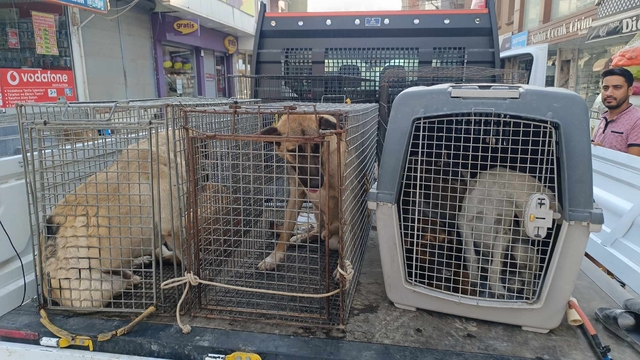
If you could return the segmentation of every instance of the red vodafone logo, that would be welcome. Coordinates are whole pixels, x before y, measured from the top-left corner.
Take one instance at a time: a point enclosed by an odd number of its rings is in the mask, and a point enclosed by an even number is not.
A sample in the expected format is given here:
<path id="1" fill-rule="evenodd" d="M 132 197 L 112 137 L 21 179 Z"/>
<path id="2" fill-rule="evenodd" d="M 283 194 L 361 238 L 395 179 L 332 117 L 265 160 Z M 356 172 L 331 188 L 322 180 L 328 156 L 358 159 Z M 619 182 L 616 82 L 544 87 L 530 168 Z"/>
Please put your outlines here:
<path id="1" fill-rule="evenodd" d="M 58 98 L 63 97 L 69 101 L 77 101 L 77 95 L 75 89 L 75 84 L 73 71 L 69 70 L 29 69 L 0 68 L 0 108 L 10 108 L 15 106 L 20 103 L 46 103 Z"/>
<path id="2" fill-rule="evenodd" d="M 9 84 L 14 86 L 18 84 L 20 80 L 20 78 L 17 72 L 13 71 L 9 71 L 7 74 L 7 81 Z"/>
<path id="3" fill-rule="evenodd" d="M 64 84 L 69 82 L 69 77 L 65 74 L 57 73 L 49 71 L 26 72 L 22 72 L 19 74 L 15 71 L 8 71 L 7 74 L 7 81 L 10 85 L 14 86 L 18 85 L 21 81 L 27 83 L 33 83 L 52 84 L 56 83 L 60 84 Z"/>

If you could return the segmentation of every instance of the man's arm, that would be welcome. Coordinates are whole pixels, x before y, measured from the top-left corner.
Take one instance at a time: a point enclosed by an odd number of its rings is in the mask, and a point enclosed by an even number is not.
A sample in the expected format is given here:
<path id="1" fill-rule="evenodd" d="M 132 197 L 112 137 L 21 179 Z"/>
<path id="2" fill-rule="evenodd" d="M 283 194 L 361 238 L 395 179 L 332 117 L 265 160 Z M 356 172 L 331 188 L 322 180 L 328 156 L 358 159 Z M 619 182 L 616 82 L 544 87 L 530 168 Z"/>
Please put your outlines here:
<path id="1" fill-rule="evenodd" d="M 628 149 L 628 153 L 636 156 L 640 156 L 640 144 L 639 144 L 635 146 L 629 146 Z"/>
<path id="2" fill-rule="evenodd" d="M 637 119 L 634 125 L 630 129 L 628 138 L 627 142 L 628 142 L 627 146 L 628 148 L 627 152 L 633 155 L 640 156 L 640 119 Z"/>

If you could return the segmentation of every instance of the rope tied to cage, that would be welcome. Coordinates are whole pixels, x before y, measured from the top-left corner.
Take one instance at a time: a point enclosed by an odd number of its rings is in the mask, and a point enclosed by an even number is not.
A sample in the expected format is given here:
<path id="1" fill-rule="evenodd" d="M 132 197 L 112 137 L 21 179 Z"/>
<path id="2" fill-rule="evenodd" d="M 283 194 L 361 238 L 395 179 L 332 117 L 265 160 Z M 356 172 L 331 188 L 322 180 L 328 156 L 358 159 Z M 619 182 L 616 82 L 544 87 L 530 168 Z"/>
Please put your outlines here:
<path id="1" fill-rule="evenodd" d="M 332 296 L 337 294 L 342 290 L 339 288 L 329 293 L 319 294 L 294 293 L 260 289 L 248 288 L 208 281 L 202 280 L 191 272 L 185 272 L 184 276 L 168 280 L 161 284 L 161 289 L 168 289 L 182 285 L 186 285 L 183 293 L 176 307 L 176 318 L 178 326 L 182 329 L 183 334 L 188 334 L 192 331 L 190 325 L 186 324 L 182 324 L 180 313 L 181 306 L 188 293 L 190 286 L 204 285 L 215 286 L 235 290 L 246 291 L 274 295 L 278 295 L 298 297 L 317 298 L 322 298 Z M 353 266 L 349 260 L 344 260 L 344 270 L 339 265 L 333 274 L 337 281 L 343 280 L 344 286 L 344 290 L 348 289 L 354 274 Z"/>

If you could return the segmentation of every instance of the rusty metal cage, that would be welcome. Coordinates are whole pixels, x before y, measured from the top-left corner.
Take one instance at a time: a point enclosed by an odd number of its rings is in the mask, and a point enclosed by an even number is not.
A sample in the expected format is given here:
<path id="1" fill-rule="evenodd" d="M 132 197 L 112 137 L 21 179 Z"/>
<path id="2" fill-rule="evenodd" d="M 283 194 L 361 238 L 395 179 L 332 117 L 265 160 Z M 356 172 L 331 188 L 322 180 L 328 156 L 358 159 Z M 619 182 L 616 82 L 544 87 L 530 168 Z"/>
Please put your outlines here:
<path id="1" fill-rule="evenodd" d="M 374 103 L 377 98 L 377 89 L 375 81 L 356 72 L 350 73 L 341 73 L 318 75 L 303 74 L 295 75 L 231 75 L 227 77 L 228 82 L 235 91 L 235 97 L 242 99 L 253 98 L 260 98 L 262 103 L 281 102 L 338 103 L 350 102 L 355 103 Z"/>
<path id="2" fill-rule="evenodd" d="M 141 100 L 35 104 L 21 104 L 17 107 L 28 198 L 40 303 L 46 307 L 64 310 L 91 310 L 125 312 L 140 312 L 154 304 L 159 313 L 169 313 L 176 308 L 180 288 L 160 290 L 161 282 L 183 274 L 184 257 L 180 262 L 177 250 L 182 248 L 185 189 L 186 185 L 181 110 L 184 106 L 199 107 L 235 103 L 229 99 L 183 98 L 143 99 Z"/>
<path id="3" fill-rule="evenodd" d="M 447 83 L 458 84 L 489 83 L 514 84 L 528 84 L 529 72 L 524 70 L 508 70 L 483 67 L 465 66 L 452 66 L 447 63 L 443 65 L 434 63 L 433 66 L 422 66 L 415 68 L 407 68 L 403 66 L 397 66 L 383 70 L 381 74 L 379 94 L 380 116 L 378 131 L 378 157 L 382 154 L 392 104 L 398 95 L 403 91 L 411 87 L 420 86 L 430 86 Z"/>
<path id="4" fill-rule="evenodd" d="M 208 317 L 258 319 L 280 322 L 341 326 L 345 324 L 353 298 L 372 222 L 365 197 L 373 180 L 376 139 L 377 106 L 373 104 L 275 104 L 187 111 L 187 165 L 189 169 L 189 223 L 188 251 L 193 252 L 191 269 L 201 280 L 225 285 L 196 287 L 193 294 L 193 315 Z M 216 129 L 202 129 L 202 124 L 218 124 Z"/>

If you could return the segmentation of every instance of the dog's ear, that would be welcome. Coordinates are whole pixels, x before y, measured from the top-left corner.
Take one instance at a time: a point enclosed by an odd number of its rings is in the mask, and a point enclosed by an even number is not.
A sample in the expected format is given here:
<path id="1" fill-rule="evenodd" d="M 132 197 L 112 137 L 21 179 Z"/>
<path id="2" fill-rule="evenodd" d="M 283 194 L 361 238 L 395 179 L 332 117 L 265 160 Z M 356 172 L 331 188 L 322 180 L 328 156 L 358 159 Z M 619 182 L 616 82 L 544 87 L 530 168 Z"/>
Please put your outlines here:
<path id="1" fill-rule="evenodd" d="M 269 126 L 269 127 L 262 129 L 259 134 L 261 135 L 270 136 L 280 136 L 281 134 L 277 127 L 273 126 Z"/>
<path id="2" fill-rule="evenodd" d="M 260 135 L 271 136 L 280 136 L 282 135 L 276 126 L 270 126 L 269 127 L 262 129 L 259 133 Z M 281 143 L 276 141 L 272 143 L 277 147 L 279 147 Z"/>
<path id="3" fill-rule="evenodd" d="M 328 118 L 330 117 L 320 115 L 318 118 L 319 122 L 319 129 L 322 130 L 337 130 L 338 126 L 337 122 L 333 121 L 336 119 Z M 342 131 L 343 127 L 344 126 L 340 125 L 339 126 L 339 127 Z"/>

